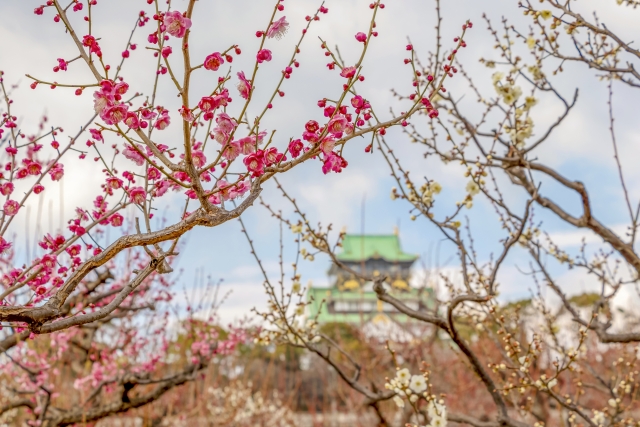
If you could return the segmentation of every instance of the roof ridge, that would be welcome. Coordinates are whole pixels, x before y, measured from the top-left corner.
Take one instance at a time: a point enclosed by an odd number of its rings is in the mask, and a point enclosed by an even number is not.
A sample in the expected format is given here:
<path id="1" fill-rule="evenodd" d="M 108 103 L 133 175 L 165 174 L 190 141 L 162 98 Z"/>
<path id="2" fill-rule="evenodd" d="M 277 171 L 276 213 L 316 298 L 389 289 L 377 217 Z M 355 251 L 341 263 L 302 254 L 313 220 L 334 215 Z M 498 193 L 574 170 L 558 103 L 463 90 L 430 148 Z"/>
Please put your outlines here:
<path id="1" fill-rule="evenodd" d="M 349 233 L 345 233 L 345 237 L 350 236 L 356 236 L 361 237 L 359 236 L 369 237 L 373 236 L 378 237 L 392 237 L 399 238 L 399 236 L 395 234 L 391 233 L 392 234 L 382 234 L 384 233 L 376 234 L 359 234 Z"/>
<path id="2" fill-rule="evenodd" d="M 390 262 L 414 262 L 418 257 L 418 255 L 404 252 L 401 246 L 400 237 L 396 234 L 346 234 L 343 239 L 343 249 L 341 253 L 337 254 L 337 258 L 344 261 L 360 261 L 372 258 L 380 258 Z"/>

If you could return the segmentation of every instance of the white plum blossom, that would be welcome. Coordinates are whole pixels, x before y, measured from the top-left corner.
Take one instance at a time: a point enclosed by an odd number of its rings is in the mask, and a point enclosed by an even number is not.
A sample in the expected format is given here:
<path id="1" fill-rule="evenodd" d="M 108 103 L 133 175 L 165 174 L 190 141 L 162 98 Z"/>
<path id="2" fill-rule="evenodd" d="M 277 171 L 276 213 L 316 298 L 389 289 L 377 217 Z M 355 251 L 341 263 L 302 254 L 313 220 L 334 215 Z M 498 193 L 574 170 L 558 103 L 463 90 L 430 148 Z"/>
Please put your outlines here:
<path id="1" fill-rule="evenodd" d="M 295 293 L 299 293 L 301 289 L 301 285 L 299 281 L 295 281 L 292 285 L 292 292 Z"/>
<path id="2" fill-rule="evenodd" d="M 477 195 L 480 191 L 480 189 L 478 185 L 475 181 L 469 181 L 466 187 L 466 191 L 472 196 L 473 196 Z"/>
<path id="3" fill-rule="evenodd" d="M 409 383 L 411 375 L 409 369 L 405 368 L 404 369 L 398 370 L 396 375 L 396 379 L 400 381 L 401 383 L 405 385 Z"/>
<path id="4" fill-rule="evenodd" d="M 419 394 L 423 392 L 427 389 L 427 385 L 425 379 L 422 375 L 413 375 L 411 378 L 409 388 L 415 393 Z"/>
<path id="5" fill-rule="evenodd" d="M 399 396 L 395 395 L 393 399 L 394 403 L 400 408 L 404 408 L 405 404 L 403 400 Z"/>
<path id="6" fill-rule="evenodd" d="M 427 412 L 429 416 L 430 422 L 430 427 L 445 427 L 447 422 L 446 417 L 446 408 L 443 401 L 437 402 L 433 400 L 428 403 Z"/>
<path id="7" fill-rule="evenodd" d="M 600 426 L 604 425 L 606 421 L 606 418 L 605 413 L 600 411 L 594 410 L 594 415 L 591 419 L 592 422 L 597 425 Z"/>

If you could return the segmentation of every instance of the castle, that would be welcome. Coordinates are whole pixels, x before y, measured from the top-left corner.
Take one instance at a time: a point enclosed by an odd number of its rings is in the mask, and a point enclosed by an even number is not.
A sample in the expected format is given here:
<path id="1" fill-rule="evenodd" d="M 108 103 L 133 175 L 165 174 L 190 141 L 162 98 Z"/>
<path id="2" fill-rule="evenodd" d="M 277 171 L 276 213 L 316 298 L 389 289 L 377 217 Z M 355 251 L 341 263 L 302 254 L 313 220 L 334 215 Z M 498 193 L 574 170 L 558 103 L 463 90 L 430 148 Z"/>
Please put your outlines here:
<path id="1" fill-rule="evenodd" d="M 433 292 L 430 288 L 418 289 L 410 286 L 411 267 L 419 257 L 402 251 L 398 234 L 394 233 L 389 235 L 366 235 L 346 234 L 342 242 L 342 250 L 336 257 L 340 263 L 352 270 L 370 277 L 381 275 L 386 277 L 384 284 L 388 292 L 414 310 L 422 310 L 433 306 Z M 334 322 L 348 323 L 363 326 L 373 323 L 379 325 L 392 323 L 403 324 L 411 320 L 389 304 L 378 300 L 373 288 L 372 282 L 365 282 L 334 262 L 328 272 L 331 286 L 327 288 L 310 286 L 308 290 L 308 318 L 316 318 L 320 324 Z"/>

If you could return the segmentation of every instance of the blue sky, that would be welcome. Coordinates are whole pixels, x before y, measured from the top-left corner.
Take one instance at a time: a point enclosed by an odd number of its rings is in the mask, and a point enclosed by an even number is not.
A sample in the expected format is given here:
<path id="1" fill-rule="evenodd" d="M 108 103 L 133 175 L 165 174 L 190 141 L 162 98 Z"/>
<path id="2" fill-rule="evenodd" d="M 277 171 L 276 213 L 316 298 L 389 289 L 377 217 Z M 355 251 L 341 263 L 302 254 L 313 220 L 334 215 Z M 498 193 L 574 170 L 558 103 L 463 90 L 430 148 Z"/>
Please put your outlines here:
<path id="1" fill-rule="evenodd" d="M 314 222 L 334 223 L 334 231 L 346 227 L 349 232 L 361 232 L 361 202 L 365 199 L 365 233 L 391 233 L 398 224 L 404 250 L 421 255 L 430 267 L 435 265 L 434 252 L 443 237 L 424 220 L 410 221 L 406 203 L 389 200 L 390 188 L 395 185 L 383 159 L 378 154 L 364 155 L 365 141 L 356 141 L 345 151 L 349 166 L 340 174 L 322 175 L 319 163 L 308 163 L 281 178 L 282 185 L 298 200 Z M 577 86 L 581 90 L 578 105 L 560 130 L 554 133 L 538 156 L 568 177 L 585 182 L 591 193 L 595 213 L 602 221 L 618 231 L 627 221 L 608 132 L 606 85 L 580 64 L 567 64 L 564 74 L 553 80 L 567 98 Z M 40 2 L 9 0 L 0 3 L 0 16 L 7 17 L 0 28 L 0 39 L 11 41 L 0 45 L 0 66 L 7 82 L 21 82 L 16 95 L 16 111 L 24 116 L 24 126 L 35 126 L 38 113 L 46 111 L 52 122 L 70 130 L 79 127 L 91 113 L 90 90 L 82 98 L 60 89 L 31 91 L 23 75 L 28 72 L 43 78 L 55 78 L 51 70 L 58 57 L 74 58 L 75 48 L 49 14 L 39 18 L 31 12 Z M 368 0 L 328 0 L 325 4 L 331 11 L 313 28 L 301 50 L 300 65 L 283 89 L 288 95 L 278 101 L 263 123 L 266 129 L 276 129 L 280 147 L 292 136 L 299 135 L 307 119 L 322 119 L 322 113 L 315 101 L 338 91 L 342 83 L 336 72 L 327 71 L 317 36 L 322 36 L 331 47 L 338 43 L 346 62 L 355 62 L 359 47 L 353 35 L 367 29 L 369 16 Z M 410 90 L 409 69 L 402 64 L 408 36 L 423 58 L 434 46 L 434 23 L 433 2 L 421 0 L 390 0 L 378 20 L 379 37 L 373 42 L 363 67 L 367 79 L 359 90 L 384 115 L 390 107 L 399 108 L 389 89 Z M 265 301 L 259 273 L 237 220 L 213 229 L 198 229 L 188 235 L 179 259 L 184 287 L 193 287 L 197 268 L 225 282 L 223 289 L 233 291 L 220 312 L 225 319 L 237 318 Z M 244 53 L 233 61 L 233 72 L 247 70 L 257 45 L 254 31 L 265 26 L 273 2 L 251 0 L 198 1 L 192 39 L 194 58 L 239 43 Z M 442 6 L 445 47 L 458 33 L 461 25 L 468 17 L 476 24 L 467 39 L 470 47 L 463 51 L 460 59 L 487 96 L 493 95 L 490 78 L 492 72 L 477 62 L 480 57 L 496 59 L 493 43 L 481 17 L 484 11 L 496 25 L 504 14 L 519 25 L 528 25 L 515 0 L 448 0 Z M 423 160 L 422 151 L 394 129 L 387 138 L 416 176 L 427 175 L 445 187 L 438 203 L 447 209 L 464 197 L 466 180 L 458 166 Z M 614 101 L 617 134 L 632 199 L 640 198 L 640 169 L 634 165 L 638 156 L 637 106 L 632 89 L 617 87 Z M 131 28 L 136 10 L 148 9 L 144 1 L 102 0 L 98 6 L 104 13 L 96 23 L 97 34 L 103 34 L 105 58 L 118 58 Z M 303 0 L 284 2 L 291 31 L 280 41 L 269 41 L 275 59 L 266 66 L 256 82 L 258 98 L 266 96 L 288 57 L 304 23 L 303 17 L 319 6 L 317 1 Z M 279 226 L 258 203 L 243 217 L 269 272 L 277 271 Z M 78 205 L 88 206 L 102 181 L 92 163 L 76 161 L 64 180 L 64 210 L 68 214 Z M 478 201 L 468 213 L 479 254 L 484 260 L 499 249 L 500 228 L 490 205 Z M 614 22 L 622 35 L 632 38 L 637 12 L 616 6 L 615 0 L 580 1 L 586 14 L 596 4 L 609 3 L 599 14 L 605 22 Z M 515 266 L 527 266 L 528 260 L 518 251 L 508 258 L 502 279 L 502 299 L 516 299 L 528 295 L 530 284 L 517 275 Z M 149 92 L 149 54 L 138 48 L 123 74 L 134 90 Z M 568 249 L 575 250 L 585 232 L 577 231 L 536 207 L 536 216 Z M 303 262 L 303 280 L 326 285 L 325 273 L 329 266 L 327 258 L 318 258 L 314 263 Z M 557 104 L 542 98 L 535 117 L 541 129 L 558 115 Z M 546 183 L 542 188 L 576 213 L 579 206 L 577 197 Z M 558 267 L 554 271 L 563 277 L 569 291 L 582 291 L 592 286 L 590 282 Z M 35 212 L 13 225 L 18 251 L 28 223 L 32 241 L 36 218 Z M 60 193 L 54 186 L 45 193 L 45 214 L 51 204 L 54 225 L 59 223 Z M 276 190 L 274 183 L 268 183 L 262 197 L 279 210 L 292 211 Z M 54 75 L 59 80 L 92 81 L 79 64 L 73 64 L 66 76 Z M 455 247 L 441 242 L 439 265 L 454 267 Z M 166 80 L 161 101 L 175 112 L 179 106 Z M 208 87 L 210 76 L 202 73 L 193 86 L 194 93 Z M 466 95 L 465 86 L 460 80 L 450 83 L 451 94 Z M 477 115 L 474 96 L 467 94 L 462 107 Z M 180 197 L 173 197 L 166 206 L 170 214 L 181 208 Z M 151 28 L 147 25 L 134 38 L 141 46 Z M 162 137 L 170 140 L 179 134 L 175 123 Z M 523 203 L 523 192 L 511 190 L 507 195 Z M 288 244 L 285 264 L 290 264 L 295 250 Z M 173 1 L 174 8 L 182 10 L 186 1 Z M 289 243 L 293 234 L 284 230 Z M 82 189 L 74 185 L 82 179 Z"/>

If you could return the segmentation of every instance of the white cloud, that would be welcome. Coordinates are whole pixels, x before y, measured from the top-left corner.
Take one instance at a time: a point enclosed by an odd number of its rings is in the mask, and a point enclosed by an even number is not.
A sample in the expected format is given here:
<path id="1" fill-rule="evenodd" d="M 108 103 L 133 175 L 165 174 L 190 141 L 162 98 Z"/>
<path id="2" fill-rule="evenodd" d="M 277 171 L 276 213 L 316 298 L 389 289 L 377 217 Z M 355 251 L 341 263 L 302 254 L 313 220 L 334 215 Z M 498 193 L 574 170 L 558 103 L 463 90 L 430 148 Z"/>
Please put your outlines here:
<path id="1" fill-rule="evenodd" d="M 603 239 L 600 236 L 588 229 L 572 229 L 574 230 L 560 231 L 549 233 L 549 237 L 552 242 L 561 247 L 581 246 L 583 242 L 588 244 L 591 243 L 602 243 Z M 628 226 L 624 224 L 617 224 L 610 227 L 613 232 L 624 239 L 626 239 L 625 235 L 628 230 Z"/>
<path id="2" fill-rule="evenodd" d="M 68 81 L 91 81 L 91 77 L 77 61 L 66 74 L 50 72 L 57 56 L 69 59 L 76 55 L 75 48 L 59 24 L 53 24 L 50 12 L 43 17 L 34 16 L 28 2 L 0 2 L 0 16 L 6 17 L 0 27 L 0 40 L 14 40 L 0 45 L 0 68 L 5 71 L 5 82 L 20 80 L 22 86 L 15 92 L 15 112 L 22 117 L 25 129 L 35 129 L 38 115 L 46 111 L 53 125 L 63 124 L 66 136 L 80 127 L 91 112 L 90 89 L 80 98 L 62 88 L 29 90 L 25 73 Z M 537 155 L 573 179 L 581 179 L 589 186 L 596 212 L 610 217 L 619 211 L 609 198 L 621 201 L 617 183 L 607 128 L 605 84 L 595 82 L 583 66 L 567 64 L 567 72 L 557 77 L 564 95 L 570 95 L 576 85 L 583 90 L 576 110 Z M 277 129 L 276 144 L 281 148 L 291 136 L 299 135 L 306 120 L 324 118 L 315 101 L 340 92 L 342 83 L 336 72 L 329 72 L 317 36 L 322 34 L 332 48 L 337 42 L 347 63 L 355 62 L 360 46 L 352 35 L 368 27 L 370 1 L 328 0 L 329 14 L 313 25 L 300 56 L 301 66 L 284 85 L 285 98 L 277 98 L 262 124 L 267 130 Z M 366 193 L 367 205 L 388 203 L 389 182 L 387 166 L 379 155 L 363 156 L 364 141 L 355 141 L 346 151 L 350 166 L 341 174 L 322 175 L 319 162 L 310 162 L 282 179 L 284 185 L 316 221 L 358 229 L 361 200 Z M 404 93 L 410 89 L 409 67 L 402 65 L 408 35 L 422 58 L 435 45 L 433 3 L 420 0 L 405 0 L 389 3 L 376 22 L 380 36 L 373 41 L 364 64 L 366 78 L 360 92 L 375 104 L 380 115 L 387 116 L 389 108 L 401 109 L 388 91 L 393 87 Z M 263 304 L 260 276 L 252 261 L 235 223 L 215 231 L 198 231 L 191 241 L 195 247 L 179 263 L 188 271 L 204 266 L 232 283 L 223 285 L 235 290 L 222 310 L 231 315 L 246 313 L 249 306 Z M 192 40 L 194 62 L 212 51 L 222 50 L 239 41 L 244 53 L 233 60 L 233 73 L 250 67 L 258 40 L 252 34 L 264 25 L 272 3 L 254 0 L 199 2 Z M 461 60 L 482 91 L 492 95 L 488 70 L 476 62 L 479 56 L 494 57 L 493 43 L 479 16 L 485 8 L 495 25 L 500 15 L 513 13 L 515 22 L 527 22 L 515 4 L 493 1 L 457 0 L 443 3 L 443 42 L 447 48 L 467 16 L 476 22 L 469 48 L 461 52 Z M 422 146 L 408 144 L 397 131 L 389 132 L 388 141 L 416 180 L 424 176 L 438 181 L 459 200 L 466 179 L 458 166 L 424 159 Z M 263 67 L 256 83 L 259 102 L 269 97 L 304 23 L 304 17 L 319 5 L 315 0 L 284 2 L 291 28 L 285 39 L 270 44 L 276 59 Z M 614 105 L 622 120 L 616 122 L 622 159 L 632 197 L 640 196 L 640 169 L 634 166 L 639 154 L 635 102 L 631 91 L 617 91 Z M 128 12 L 135 14 L 141 5 L 123 0 L 101 2 L 96 10 L 104 13 L 94 29 L 102 35 L 105 58 L 117 60 L 133 23 L 121 19 Z M 63 210 L 67 219 L 76 206 L 90 207 L 102 178 L 95 164 L 89 158 L 83 162 L 73 161 L 66 170 Z M 246 218 L 270 272 L 278 270 L 274 228 L 254 206 Z M 152 85 L 148 72 L 150 53 L 141 48 L 135 51 L 123 72 L 133 89 L 148 93 Z M 600 7 L 604 21 L 614 23 L 629 37 L 634 36 L 637 16 L 611 2 L 611 7 Z M 43 226 L 59 227 L 59 185 L 48 181 L 43 196 Z M 551 237 L 561 246 L 578 246 L 584 235 L 590 243 L 600 242 L 591 232 L 558 227 Z M 514 268 L 500 278 L 505 296 L 526 294 L 528 287 Z M 395 222 L 399 208 L 367 210 L 367 230 Z M 535 113 L 537 133 L 560 114 L 556 103 L 542 99 Z M 465 97 L 461 105 L 473 114 L 478 111 L 475 96 L 469 93 L 462 79 L 457 77 L 449 83 L 450 93 Z M 37 219 L 38 199 L 33 199 L 29 222 L 24 216 L 17 218 L 11 232 L 26 240 L 25 227 L 28 222 L 32 239 Z M 159 96 L 174 112 L 179 106 L 173 88 L 166 78 Z M 193 97 L 210 87 L 211 74 L 199 73 L 193 84 Z M 269 186 L 264 193 L 277 207 L 289 212 L 291 207 L 280 198 L 276 190 Z M 174 147 L 179 130 L 175 120 L 161 140 Z M 472 219 L 485 228 L 492 212 L 488 209 Z M 504 193 L 509 200 L 521 200 L 522 192 L 509 186 Z M 493 247 L 492 235 L 477 243 L 480 251 Z M 140 43 L 151 30 L 147 25 L 135 37 Z M 425 246 L 441 236 L 430 234 L 421 238 Z M 579 3 L 587 10 L 601 3 L 591 0 Z M 322 266 L 314 266 L 310 277 L 322 277 Z M 614 225 L 613 230 L 624 236 L 624 225 Z M 173 2 L 174 8 L 183 9 L 185 2 Z M 426 118 L 415 118 L 416 123 L 426 126 Z M 172 210 L 178 199 L 166 200 Z M 623 219 L 615 218 L 609 223 L 620 224 Z M 545 186 L 542 191 L 558 194 Z M 255 115 L 259 110 L 252 108 L 248 113 Z"/>
<path id="3" fill-rule="evenodd" d="M 308 209 L 316 218 L 321 218 L 323 222 L 343 225 L 354 219 L 354 214 L 359 214 L 362 200 L 367 197 L 372 198 L 376 196 L 375 182 L 366 173 L 348 173 L 348 183 L 343 178 L 330 176 L 322 182 L 300 184 L 298 190 Z"/>

